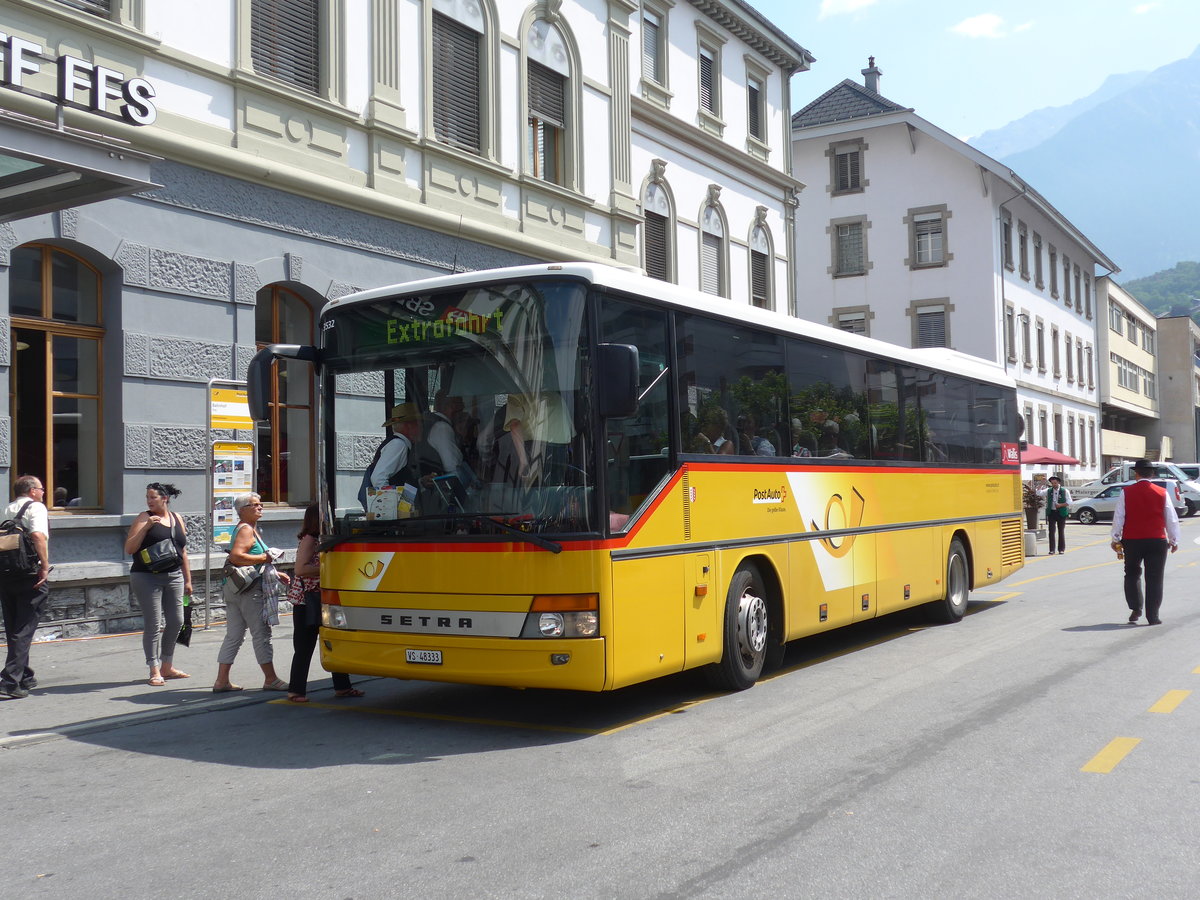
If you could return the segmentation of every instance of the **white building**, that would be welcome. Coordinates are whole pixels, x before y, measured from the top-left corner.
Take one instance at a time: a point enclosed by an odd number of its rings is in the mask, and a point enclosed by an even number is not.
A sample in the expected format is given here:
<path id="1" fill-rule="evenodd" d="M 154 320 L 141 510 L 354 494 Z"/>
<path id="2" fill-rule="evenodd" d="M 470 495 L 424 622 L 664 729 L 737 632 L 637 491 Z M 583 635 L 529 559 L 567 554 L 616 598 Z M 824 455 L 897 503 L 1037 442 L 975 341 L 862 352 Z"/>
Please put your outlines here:
<path id="1" fill-rule="evenodd" d="M 643 0 L 640 15 L 634 18 L 634 41 L 641 49 L 639 72 L 634 75 L 632 159 L 634 181 L 645 217 L 642 245 L 643 268 L 652 276 L 766 308 L 790 311 L 792 216 L 801 183 L 792 178 L 789 145 L 789 78 L 794 72 L 806 70 L 813 57 L 741 0 Z"/>
<path id="2" fill-rule="evenodd" d="M 1040 194 L 1011 170 L 879 93 L 879 71 L 872 58 L 864 72 L 866 85 L 846 79 L 792 116 L 793 174 L 807 184 L 797 214 L 796 270 L 798 315 L 907 346 L 945 346 L 1003 364 L 1018 382 L 1018 398 L 1029 442 L 1078 458 L 1079 465 L 1038 467 L 1039 471 L 1063 470 L 1069 479 L 1088 479 L 1099 473 L 1099 399 L 1096 374 L 1096 308 L 1093 282 L 1099 268 L 1113 272 L 1115 265 Z"/>

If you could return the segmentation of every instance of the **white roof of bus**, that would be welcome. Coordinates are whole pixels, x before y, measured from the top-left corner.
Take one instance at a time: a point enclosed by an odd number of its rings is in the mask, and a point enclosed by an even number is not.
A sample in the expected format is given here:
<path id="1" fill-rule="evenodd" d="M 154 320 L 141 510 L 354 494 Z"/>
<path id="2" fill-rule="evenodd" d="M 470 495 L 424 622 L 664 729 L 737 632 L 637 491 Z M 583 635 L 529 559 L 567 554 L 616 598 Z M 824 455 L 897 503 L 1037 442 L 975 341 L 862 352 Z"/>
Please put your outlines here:
<path id="1" fill-rule="evenodd" d="M 684 310 L 696 311 L 736 321 L 765 326 L 780 331 L 840 345 L 866 353 L 1007 386 L 1014 386 L 1015 382 L 997 363 L 947 348 L 907 348 L 780 313 L 745 305 L 642 275 L 619 267 L 583 262 L 565 262 L 482 270 L 435 277 L 362 291 L 329 301 L 321 315 L 339 307 L 404 294 L 427 293 L 482 282 L 496 282 L 551 275 L 573 277 L 636 296 L 647 297 Z"/>

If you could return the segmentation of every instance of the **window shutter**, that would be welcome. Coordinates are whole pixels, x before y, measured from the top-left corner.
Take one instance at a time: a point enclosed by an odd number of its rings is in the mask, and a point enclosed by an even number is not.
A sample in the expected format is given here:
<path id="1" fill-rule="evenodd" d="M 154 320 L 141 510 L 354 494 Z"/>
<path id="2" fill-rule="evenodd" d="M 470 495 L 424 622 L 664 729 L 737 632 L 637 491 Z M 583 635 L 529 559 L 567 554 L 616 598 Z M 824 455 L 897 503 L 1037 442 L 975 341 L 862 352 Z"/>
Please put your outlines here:
<path id="1" fill-rule="evenodd" d="M 699 60 L 700 92 L 700 102 L 703 109 L 715 113 L 716 94 L 714 88 L 714 58 L 705 51 L 701 51 Z"/>
<path id="2" fill-rule="evenodd" d="M 860 168 L 861 164 L 859 151 L 836 153 L 838 190 L 852 190 L 860 187 Z"/>
<path id="3" fill-rule="evenodd" d="M 111 17 L 111 0 L 58 0 L 61 4 L 78 10 L 96 15 L 106 19 Z"/>
<path id="4" fill-rule="evenodd" d="M 671 280 L 668 262 L 668 219 L 656 213 L 645 212 L 644 245 L 646 272 L 649 277 L 665 281 Z"/>
<path id="5" fill-rule="evenodd" d="M 658 20 L 650 12 L 645 12 L 642 19 L 643 37 L 642 73 L 644 77 L 659 83 L 663 82 L 659 70 L 659 52 L 660 28 Z"/>
<path id="6" fill-rule="evenodd" d="M 933 310 L 931 311 L 921 311 L 917 313 L 918 337 L 918 347 L 946 347 L 945 310 Z"/>
<path id="7" fill-rule="evenodd" d="M 768 258 L 766 254 L 752 250 L 750 253 L 751 299 L 753 305 L 763 308 L 770 308 Z"/>
<path id="8" fill-rule="evenodd" d="M 254 70 L 259 74 L 271 76 L 315 95 L 320 90 L 319 19 L 318 0 L 253 0 L 251 7 L 251 53 Z"/>
<path id="9" fill-rule="evenodd" d="M 700 265 L 700 289 L 708 294 L 720 295 L 721 285 L 721 261 L 722 241 L 719 236 L 703 232 L 702 238 Z"/>
<path id="10" fill-rule="evenodd" d="M 558 128 L 565 128 L 565 93 L 563 76 L 540 63 L 530 60 L 528 66 L 529 114 Z"/>
<path id="11" fill-rule="evenodd" d="M 761 140 L 763 136 L 762 125 L 761 96 L 761 91 L 759 83 L 755 81 L 751 81 L 748 86 L 749 122 L 749 133 L 754 137 Z"/>
<path id="12" fill-rule="evenodd" d="M 432 18 L 432 112 L 434 132 L 438 140 L 475 153 L 481 150 L 480 131 L 479 75 L 480 67 L 480 37 L 475 31 L 435 11 Z"/>

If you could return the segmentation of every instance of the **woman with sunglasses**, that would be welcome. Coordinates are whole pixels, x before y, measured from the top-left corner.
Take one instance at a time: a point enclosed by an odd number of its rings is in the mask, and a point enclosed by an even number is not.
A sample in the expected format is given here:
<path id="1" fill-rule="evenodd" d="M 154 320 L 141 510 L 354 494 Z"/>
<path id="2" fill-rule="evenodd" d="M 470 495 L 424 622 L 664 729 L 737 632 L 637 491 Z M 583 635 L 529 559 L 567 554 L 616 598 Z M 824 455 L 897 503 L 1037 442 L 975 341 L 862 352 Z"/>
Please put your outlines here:
<path id="1" fill-rule="evenodd" d="M 264 621 L 263 612 L 264 600 L 261 579 L 239 592 L 231 579 L 226 577 L 222 584 L 226 613 L 226 633 L 218 654 L 218 672 L 212 691 L 218 693 L 243 690 L 242 686 L 232 683 L 230 679 L 231 668 L 248 629 L 251 636 L 255 656 L 264 676 L 263 690 L 287 692 L 288 684 L 278 677 L 273 665 L 273 648 L 271 642 L 271 626 Z M 232 504 L 240 519 L 231 540 L 228 561 L 235 566 L 262 566 L 277 559 L 281 552 L 267 547 L 256 529 L 264 507 L 258 494 L 250 493 L 237 496 Z M 280 580 L 286 585 L 290 580 L 286 574 L 278 573 Z"/>

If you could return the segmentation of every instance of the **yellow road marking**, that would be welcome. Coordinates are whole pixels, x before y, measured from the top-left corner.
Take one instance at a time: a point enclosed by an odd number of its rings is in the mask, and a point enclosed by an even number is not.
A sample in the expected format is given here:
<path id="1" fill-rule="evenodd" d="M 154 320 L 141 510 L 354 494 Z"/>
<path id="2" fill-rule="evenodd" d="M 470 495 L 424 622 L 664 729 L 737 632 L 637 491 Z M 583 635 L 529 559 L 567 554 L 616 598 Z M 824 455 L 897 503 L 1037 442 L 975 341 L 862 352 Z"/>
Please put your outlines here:
<path id="1" fill-rule="evenodd" d="M 1200 666 L 1198 666 L 1198 667 L 1192 670 L 1192 674 L 1200 674 Z"/>
<path id="2" fill-rule="evenodd" d="M 1080 769 L 1085 772 L 1109 773 L 1141 742 L 1140 738 L 1120 737 L 1113 740 Z"/>
<path id="3" fill-rule="evenodd" d="M 1169 691 L 1152 706 L 1149 711 L 1155 713 L 1169 713 L 1174 711 L 1190 694 L 1190 690 L 1176 690 Z"/>

